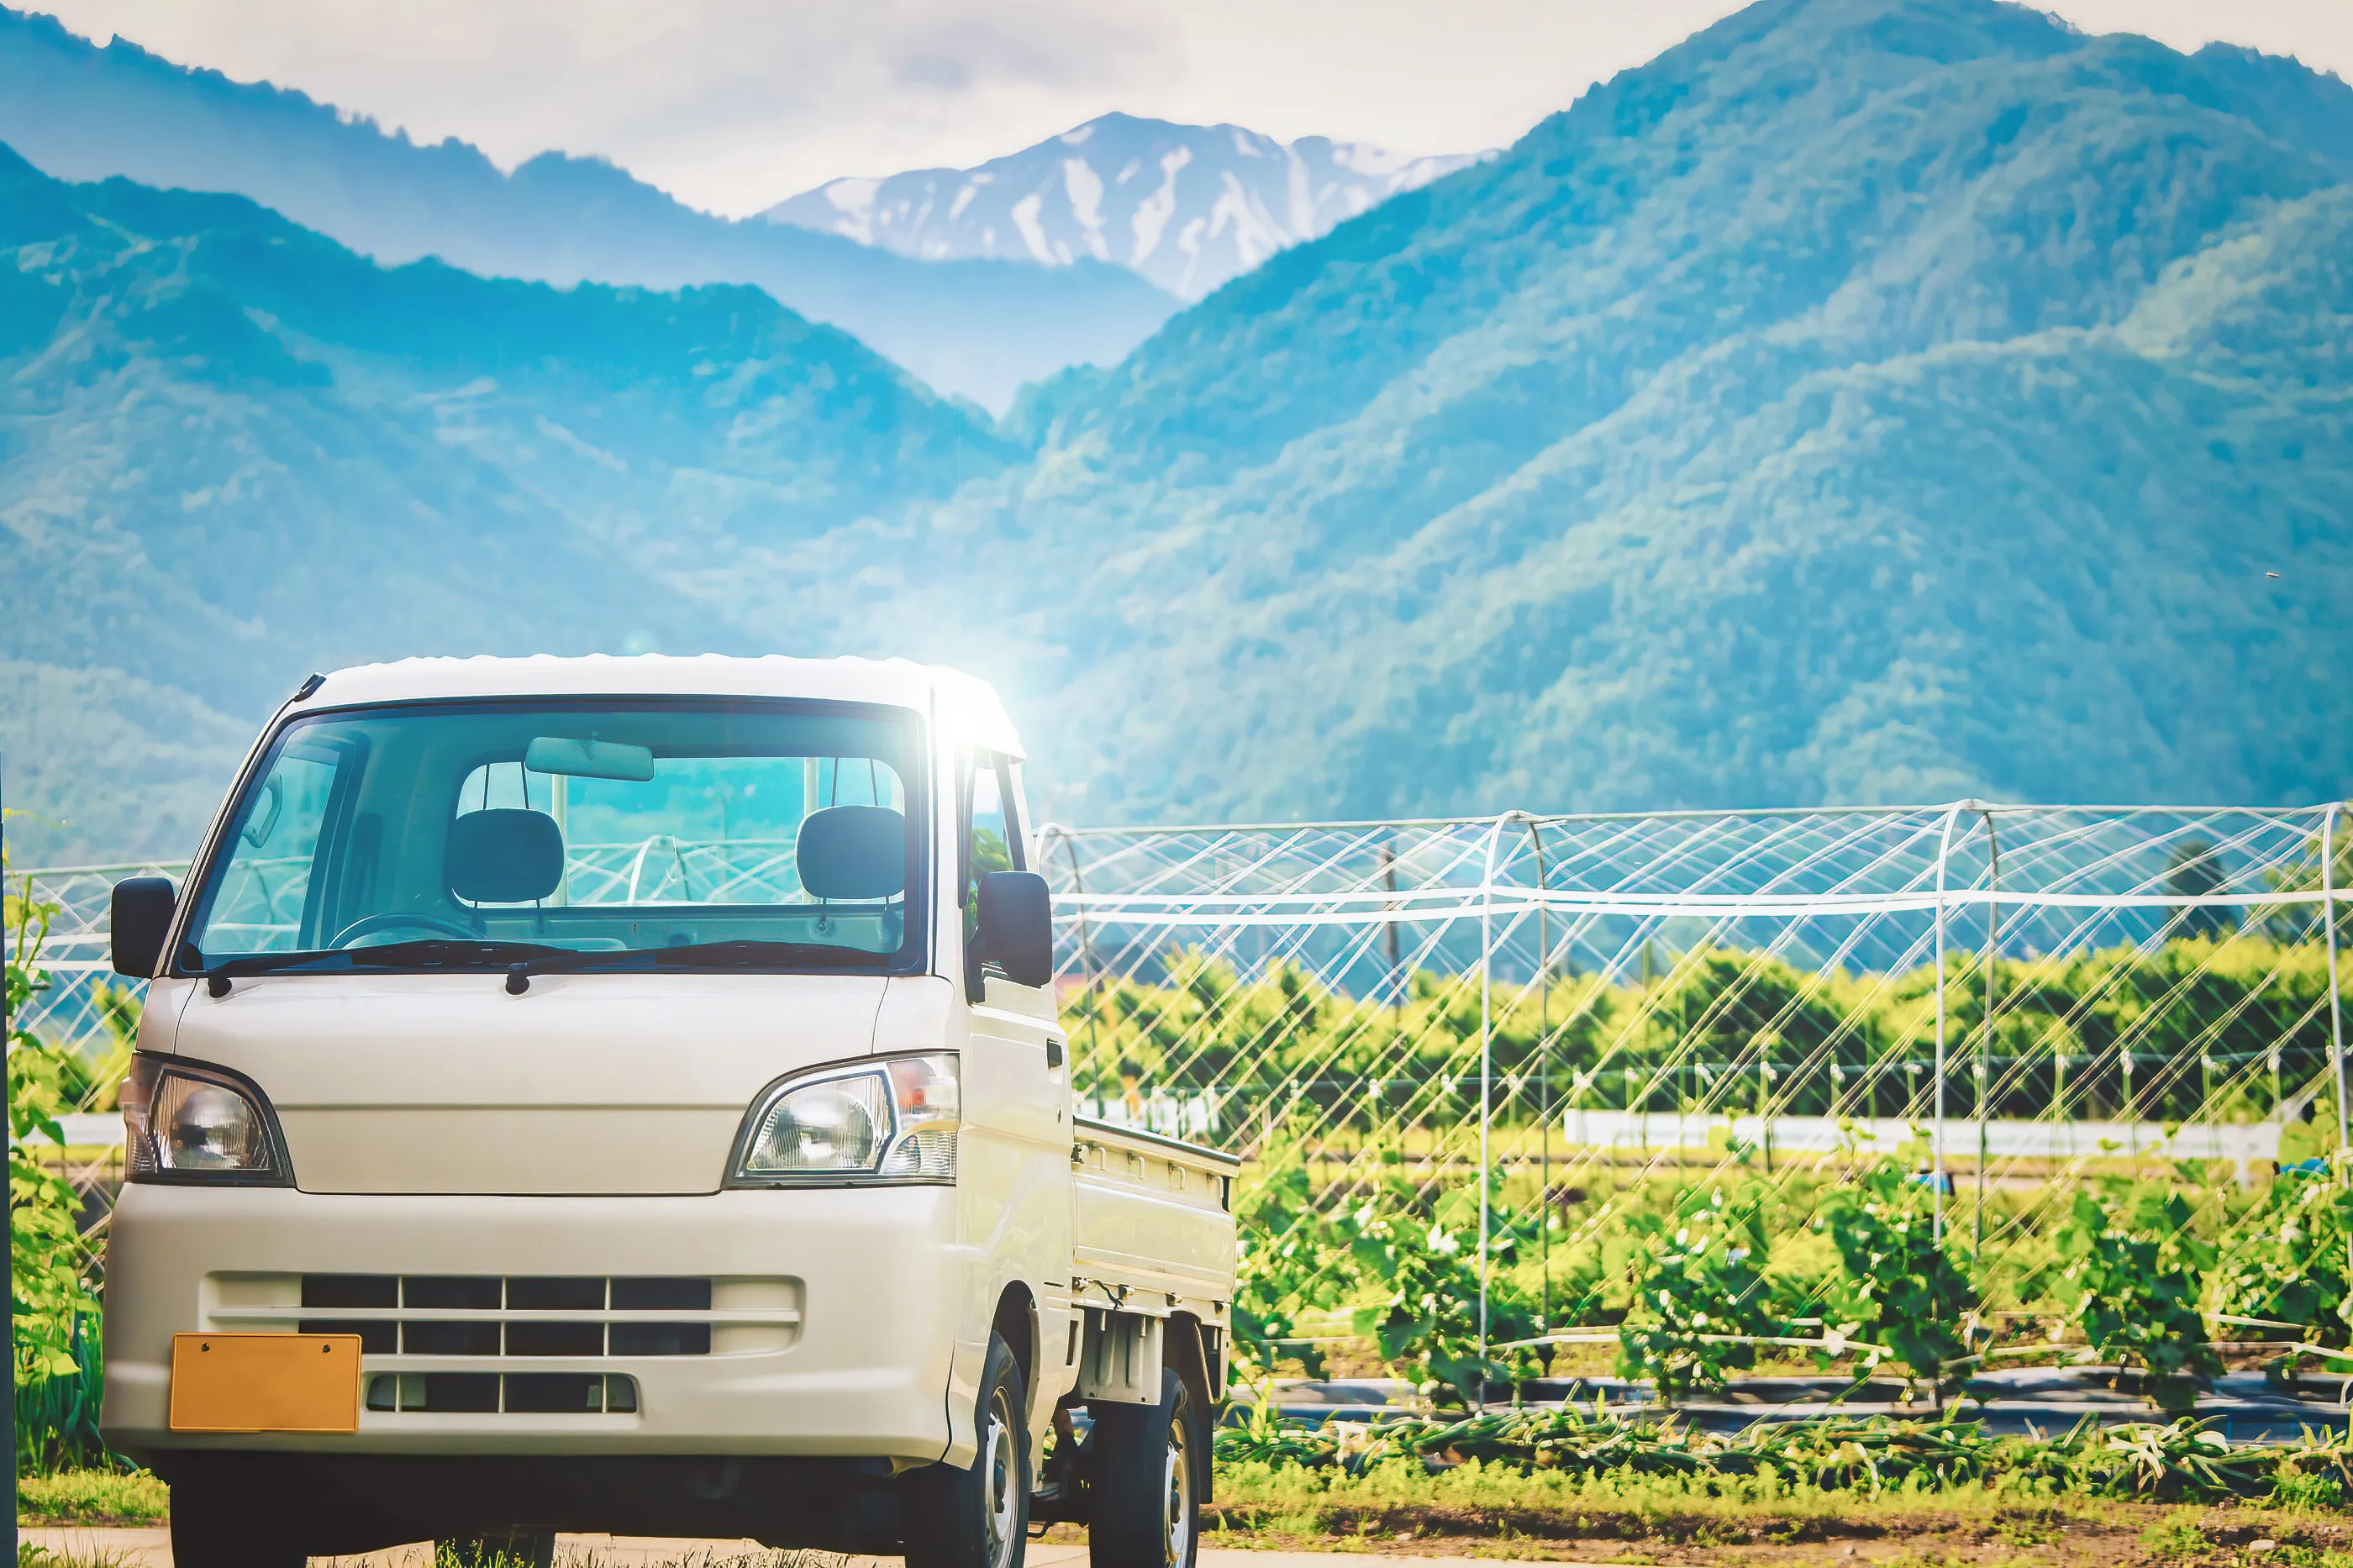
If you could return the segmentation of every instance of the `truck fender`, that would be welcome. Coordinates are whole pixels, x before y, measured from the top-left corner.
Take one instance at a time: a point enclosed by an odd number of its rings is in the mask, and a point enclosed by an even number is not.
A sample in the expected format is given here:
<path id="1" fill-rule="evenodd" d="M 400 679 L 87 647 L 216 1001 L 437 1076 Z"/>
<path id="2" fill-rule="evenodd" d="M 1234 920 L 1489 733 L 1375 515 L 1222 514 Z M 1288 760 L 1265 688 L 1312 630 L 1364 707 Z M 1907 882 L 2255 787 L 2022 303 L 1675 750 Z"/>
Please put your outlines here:
<path id="1" fill-rule="evenodd" d="M 1179 1311 L 1169 1318 L 1166 1327 L 1166 1362 L 1186 1384 L 1204 1419 L 1203 1440 L 1195 1447 L 1196 1497 L 1204 1505 L 1212 1500 L 1214 1436 L 1222 1414 L 1222 1380 L 1212 1372 L 1222 1373 L 1221 1359 L 1211 1347 L 1216 1331 L 1205 1331 L 1196 1316 Z"/>

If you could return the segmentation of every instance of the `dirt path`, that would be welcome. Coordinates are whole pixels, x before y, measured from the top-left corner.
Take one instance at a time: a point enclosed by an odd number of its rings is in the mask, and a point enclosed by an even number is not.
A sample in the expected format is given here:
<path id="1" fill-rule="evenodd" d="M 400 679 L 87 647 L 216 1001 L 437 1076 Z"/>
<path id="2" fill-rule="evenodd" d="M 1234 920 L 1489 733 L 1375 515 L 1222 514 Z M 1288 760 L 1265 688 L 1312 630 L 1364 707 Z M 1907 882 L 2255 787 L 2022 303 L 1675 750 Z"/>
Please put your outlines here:
<path id="1" fill-rule="evenodd" d="M 825 1553 L 777 1552 L 744 1541 L 735 1542 L 566 1535 L 558 1538 L 558 1568 L 902 1568 L 902 1559 L 839 1557 Z M 127 1568 L 172 1568 L 168 1530 L 23 1527 L 19 1540 L 59 1554 L 68 1563 L 103 1562 Z M 1334 1558 L 1356 1552 L 1202 1549 L 1198 1568 L 1329 1568 Z M 354 1558 L 312 1560 L 343 1568 L 430 1568 L 427 1549 L 415 1545 Z M 1089 1568 L 1085 1545 L 1036 1542 L 1027 1553 L 1027 1568 Z M 1394 1568 L 1459 1568 L 1464 1557 L 1397 1557 L 1385 1559 Z M 1480 1568 L 1493 1568 L 1493 1552 Z"/>
<path id="2" fill-rule="evenodd" d="M 1441 1510 L 1417 1510 L 1411 1518 L 1366 1519 L 1345 1532 L 1292 1536 L 1275 1521 L 1260 1521 L 1249 1535 L 1225 1529 L 1205 1536 L 1199 1568 L 1335 1568 L 1335 1559 L 1377 1556 L 1387 1568 L 1546 1563 L 1557 1568 L 2295 1568 L 2316 1553 L 2353 1555 L 2353 1520 L 2253 1509 L 2103 1503 L 2084 1498 L 2050 1508 L 2018 1508 L 1969 1517 L 1930 1510 L 1897 1517 L 1745 1521 L 1730 1530 L 1724 1521 L 1587 1518 L 1569 1520 L 1450 1519 Z M 557 1552 L 561 1568 L 901 1568 L 901 1560 L 774 1551 L 748 1542 L 563 1536 Z M 104 1563 L 115 1568 L 171 1568 L 167 1530 L 26 1527 L 19 1537 L 58 1554 L 61 1568 Z M 1030 1543 L 1027 1568 L 1088 1568 L 1088 1548 L 1065 1526 L 1053 1538 Z M 427 1549 L 415 1546 L 333 1562 L 337 1568 L 431 1568 Z"/>

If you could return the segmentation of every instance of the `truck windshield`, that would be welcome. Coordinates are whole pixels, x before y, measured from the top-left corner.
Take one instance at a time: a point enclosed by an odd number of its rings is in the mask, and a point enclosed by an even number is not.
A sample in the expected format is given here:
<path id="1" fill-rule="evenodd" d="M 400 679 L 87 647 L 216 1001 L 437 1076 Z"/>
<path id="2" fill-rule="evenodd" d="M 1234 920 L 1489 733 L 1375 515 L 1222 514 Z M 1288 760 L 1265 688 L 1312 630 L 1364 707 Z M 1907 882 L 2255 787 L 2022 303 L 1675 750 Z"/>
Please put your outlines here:
<path id="1" fill-rule="evenodd" d="M 543 700 L 404 704 L 325 711 L 287 724 L 253 773 L 210 862 L 177 968 L 185 973 L 232 960 L 241 967 L 420 969 L 496 965 L 561 952 L 565 969 L 673 961 L 688 966 L 877 970 L 912 966 L 922 955 L 921 732 L 913 714 L 849 704 Z"/>

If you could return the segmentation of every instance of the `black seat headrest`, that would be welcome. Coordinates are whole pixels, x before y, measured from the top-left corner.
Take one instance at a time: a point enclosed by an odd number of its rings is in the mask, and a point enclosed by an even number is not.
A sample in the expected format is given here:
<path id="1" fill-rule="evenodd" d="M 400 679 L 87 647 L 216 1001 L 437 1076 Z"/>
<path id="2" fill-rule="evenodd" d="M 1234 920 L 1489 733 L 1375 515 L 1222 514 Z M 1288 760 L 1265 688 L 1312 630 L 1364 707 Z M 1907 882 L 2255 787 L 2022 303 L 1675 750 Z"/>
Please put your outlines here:
<path id="1" fill-rule="evenodd" d="M 503 808 L 479 810 L 457 816 L 451 823 L 445 852 L 445 876 L 449 889 L 458 899 L 472 904 L 528 902 L 546 898 L 559 887 L 564 870 L 564 847 L 560 829 L 551 816 L 535 810 Z"/>
<path id="2" fill-rule="evenodd" d="M 797 864 L 802 886 L 812 896 L 826 900 L 864 900 L 893 898 L 904 890 L 907 827 L 903 815 L 896 809 L 874 805 L 849 805 L 819 809 L 802 821 L 797 842 Z"/>

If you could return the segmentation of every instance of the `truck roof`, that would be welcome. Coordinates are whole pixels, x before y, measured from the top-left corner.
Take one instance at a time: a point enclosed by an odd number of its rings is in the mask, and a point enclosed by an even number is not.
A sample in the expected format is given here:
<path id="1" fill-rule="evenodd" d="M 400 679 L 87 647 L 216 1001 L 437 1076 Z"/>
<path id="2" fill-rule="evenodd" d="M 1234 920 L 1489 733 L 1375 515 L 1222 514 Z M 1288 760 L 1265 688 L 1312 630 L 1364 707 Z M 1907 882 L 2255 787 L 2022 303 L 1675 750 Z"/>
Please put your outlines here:
<path id="1" fill-rule="evenodd" d="M 657 696 L 784 697 L 887 704 L 936 716 L 942 726 L 961 739 L 1018 757 L 1025 753 L 992 687 L 958 670 L 897 658 L 690 656 L 584 656 L 419 658 L 341 668 L 326 675 L 318 689 L 290 706 L 289 712 L 387 702 L 481 697 L 585 696 Z"/>

